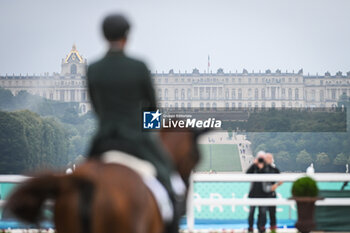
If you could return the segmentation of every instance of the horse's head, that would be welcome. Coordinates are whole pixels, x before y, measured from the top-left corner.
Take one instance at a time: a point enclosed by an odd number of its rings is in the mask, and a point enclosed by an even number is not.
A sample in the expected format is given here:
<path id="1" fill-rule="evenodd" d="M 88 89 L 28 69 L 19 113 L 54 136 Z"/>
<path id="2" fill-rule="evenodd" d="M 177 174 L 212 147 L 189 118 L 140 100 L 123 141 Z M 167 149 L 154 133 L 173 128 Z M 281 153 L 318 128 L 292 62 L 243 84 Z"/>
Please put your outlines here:
<path id="1" fill-rule="evenodd" d="M 188 179 L 192 171 L 199 161 L 200 159 L 200 155 L 197 144 L 197 140 L 200 135 L 208 131 L 207 129 L 203 130 L 195 129 L 162 129 L 160 135 L 165 147 L 170 154 L 175 165 L 175 167 L 186 184 L 188 184 Z"/>

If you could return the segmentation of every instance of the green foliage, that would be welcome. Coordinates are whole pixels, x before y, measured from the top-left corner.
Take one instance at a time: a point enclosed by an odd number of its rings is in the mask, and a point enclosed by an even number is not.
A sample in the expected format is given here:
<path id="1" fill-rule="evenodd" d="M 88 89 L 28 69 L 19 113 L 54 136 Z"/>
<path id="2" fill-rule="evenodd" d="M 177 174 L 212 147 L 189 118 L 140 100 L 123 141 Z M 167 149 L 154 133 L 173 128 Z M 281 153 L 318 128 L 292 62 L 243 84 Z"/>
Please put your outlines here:
<path id="1" fill-rule="evenodd" d="M 312 162 L 313 161 L 311 155 L 305 150 L 303 150 L 297 155 L 296 159 L 296 163 L 300 165 L 310 165 Z"/>
<path id="2" fill-rule="evenodd" d="M 293 164 L 292 158 L 290 154 L 286 151 L 280 151 L 274 155 L 274 159 L 276 162 L 277 160 L 279 165 L 278 168 L 282 170 L 288 170 L 290 169 L 290 165 Z"/>
<path id="3" fill-rule="evenodd" d="M 348 159 L 346 155 L 344 153 L 341 153 L 337 154 L 337 155 L 333 162 L 335 165 L 344 165 L 346 164 Z"/>
<path id="4" fill-rule="evenodd" d="M 340 109 L 336 109 L 336 111 L 329 112 L 321 111 L 311 111 L 291 109 L 269 109 L 264 111 L 259 111 L 249 112 L 246 121 L 234 121 L 229 123 L 225 123 L 223 127 L 231 127 L 235 129 L 238 128 L 247 132 L 346 132 L 346 114 Z"/>
<path id="5" fill-rule="evenodd" d="M 292 190 L 293 197 L 317 197 L 319 191 L 317 186 L 316 181 L 309 177 L 304 177 L 300 178 L 293 183 Z"/>
<path id="6" fill-rule="evenodd" d="M 74 162 L 76 158 L 86 154 L 90 140 L 95 130 L 96 126 L 95 116 L 90 112 L 82 116 L 78 115 L 79 103 L 68 103 L 48 100 L 40 97 L 32 95 L 25 91 L 21 91 L 14 97 L 10 91 L 0 88 L 0 109 L 8 111 L 22 110 L 27 109 L 26 111 L 14 112 L 0 112 L 0 157 L 2 158 L 0 162 L 0 173 L 19 173 L 36 170 L 36 169 L 65 167 L 69 162 Z"/>
<path id="7" fill-rule="evenodd" d="M 325 153 L 323 152 L 316 155 L 316 164 L 320 166 L 324 166 L 328 164 L 329 164 L 330 160 L 328 155 Z"/>
<path id="8" fill-rule="evenodd" d="M 69 143 L 62 125 L 53 119 L 43 119 L 38 115 L 27 110 L 24 111 L 10 112 L 4 112 L 0 111 L 0 155 L 1 159 L 0 166 L 0 173 L 4 174 L 9 173 L 15 173 L 15 174 L 46 168 L 53 168 L 67 164 L 68 160 L 68 155 L 67 150 Z"/>
<path id="9" fill-rule="evenodd" d="M 346 159 L 348 159 L 348 153 L 350 150 L 350 133 L 287 133 L 289 132 L 281 133 L 274 133 L 248 133 L 247 137 L 252 143 L 254 153 L 260 150 L 269 151 L 275 155 L 275 162 L 278 168 L 279 168 L 283 171 L 304 171 L 314 161 L 316 171 L 329 172 L 344 172 L 346 162 L 342 166 L 338 165 L 334 162 L 338 154 L 342 153 L 346 155 Z M 328 159 L 321 156 L 319 159 L 320 164 L 316 162 L 318 153 L 319 154 L 323 152 L 328 155 Z M 288 152 L 289 158 L 278 156 L 279 153 L 284 151 Z M 303 151 L 305 151 L 307 155 L 298 155 Z"/>
<path id="10" fill-rule="evenodd" d="M 13 100 L 14 98 L 11 92 L 12 91 L 6 90 L 0 87 L 0 109 L 6 109 L 10 108 L 13 104 Z"/>

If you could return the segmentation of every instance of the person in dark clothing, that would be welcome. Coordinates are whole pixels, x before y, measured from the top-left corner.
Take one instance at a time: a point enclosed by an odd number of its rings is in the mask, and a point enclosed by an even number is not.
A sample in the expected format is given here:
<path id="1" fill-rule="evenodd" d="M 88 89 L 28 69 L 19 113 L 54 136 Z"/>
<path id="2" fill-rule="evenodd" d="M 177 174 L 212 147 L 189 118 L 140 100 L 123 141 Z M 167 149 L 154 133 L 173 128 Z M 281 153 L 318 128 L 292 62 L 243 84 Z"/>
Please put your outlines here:
<path id="1" fill-rule="evenodd" d="M 170 158 L 163 148 L 157 133 L 147 133 L 142 131 L 142 120 L 141 122 L 142 111 L 144 107 L 155 109 L 156 105 L 155 93 L 148 68 L 144 63 L 135 59 L 129 57 L 124 54 L 124 49 L 126 45 L 128 32 L 130 28 L 130 25 L 123 15 L 115 14 L 106 17 L 102 25 L 104 35 L 109 44 L 109 50 L 103 58 L 89 66 L 87 71 L 88 87 L 91 102 L 99 122 L 98 129 L 89 152 L 89 157 L 98 157 L 105 152 L 111 150 L 119 150 L 135 156 L 141 159 L 151 162 L 155 167 L 157 171 L 157 177 L 164 186 L 171 192 L 171 184 L 169 178 L 171 173 L 174 169 Z"/>
<path id="2" fill-rule="evenodd" d="M 88 68 L 87 72 L 88 90 L 92 106 L 98 118 L 98 129 L 96 134 L 93 139 L 89 154 L 89 158 L 100 158 L 103 153 L 114 150 L 121 151 L 138 158 L 149 162 L 154 166 L 157 178 L 167 190 L 170 198 L 175 206 L 175 195 L 171 183 L 170 178 L 174 173 L 174 166 L 170 157 L 163 147 L 157 132 L 142 132 L 142 112 L 145 108 L 149 109 L 156 110 L 156 101 L 155 94 L 149 70 L 143 62 L 126 56 L 124 52 L 130 27 L 128 20 L 123 16 L 118 14 L 113 14 L 106 17 L 102 26 L 104 36 L 109 45 L 109 50 L 103 58 L 92 64 Z M 177 231 L 177 226 L 173 226 L 174 232 Z"/>
<path id="3" fill-rule="evenodd" d="M 266 153 L 262 151 L 258 152 L 258 153 L 254 162 L 251 166 L 247 171 L 246 173 L 249 174 L 255 174 L 253 173 L 261 174 L 266 173 L 266 166 L 264 158 Z M 266 198 L 267 194 L 264 190 L 263 186 L 263 182 L 252 182 L 251 185 L 250 191 L 248 197 L 251 198 Z M 264 206 L 259 206 L 258 222 L 257 223 L 258 228 L 259 232 L 265 232 L 266 218 L 266 207 Z M 257 206 L 251 206 L 250 208 L 248 220 L 249 228 L 248 227 L 248 232 L 253 232 L 254 219 L 254 215 L 256 207 Z"/>
<path id="4" fill-rule="evenodd" d="M 273 155 L 271 153 L 267 153 L 265 156 L 266 168 L 266 173 L 270 173 L 279 174 L 280 172 L 278 168 L 274 165 Z M 277 225 L 276 216 L 276 206 L 268 206 L 267 209 L 269 213 L 270 223 L 270 229 L 272 233 L 276 232 Z M 277 182 L 279 183 L 273 182 L 268 182 L 268 184 L 270 192 L 268 192 L 267 197 L 274 198 L 276 198 L 276 194 L 275 190 L 278 189 L 276 188 L 282 184 L 282 182 Z"/>

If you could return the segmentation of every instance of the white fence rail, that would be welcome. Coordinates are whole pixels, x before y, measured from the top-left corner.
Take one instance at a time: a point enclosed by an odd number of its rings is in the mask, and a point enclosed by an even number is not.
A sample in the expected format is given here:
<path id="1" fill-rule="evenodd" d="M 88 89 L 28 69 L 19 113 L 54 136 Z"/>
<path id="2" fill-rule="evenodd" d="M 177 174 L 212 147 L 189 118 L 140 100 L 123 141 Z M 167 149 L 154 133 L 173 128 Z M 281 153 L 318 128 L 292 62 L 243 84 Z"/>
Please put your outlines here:
<path id="1" fill-rule="evenodd" d="M 280 198 L 262 198 L 218 199 L 200 198 L 202 199 L 194 199 L 193 190 L 193 186 L 194 182 L 262 182 L 275 181 L 292 182 L 307 175 L 304 173 L 294 173 L 272 174 L 240 174 L 236 173 L 206 174 L 196 173 L 191 176 L 189 195 L 187 202 L 187 226 L 189 231 L 194 230 L 194 207 L 200 205 L 231 205 L 229 206 L 238 205 L 265 206 L 282 205 L 294 205 L 296 201 Z M 314 173 L 316 174 L 309 175 L 318 182 L 346 182 L 350 181 L 350 174 L 338 173 Z M 316 205 L 329 206 L 350 206 L 350 198 L 324 198 L 326 199 L 316 201 Z"/>
<path id="2" fill-rule="evenodd" d="M 301 173 L 266 174 L 244 174 L 234 173 L 208 174 L 194 173 L 191 177 L 189 192 L 189 197 L 187 203 L 187 226 L 190 231 L 194 229 L 194 206 L 199 205 L 244 205 L 261 206 L 284 205 L 293 205 L 296 203 L 292 200 L 280 198 L 277 199 L 273 198 L 263 198 L 229 199 L 193 199 L 193 186 L 194 182 L 262 182 L 275 181 L 292 182 L 299 178 L 303 177 L 307 174 Z M 350 174 L 338 173 L 323 173 L 317 174 L 309 175 L 318 182 L 350 182 Z M 350 206 L 350 198 L 324 198 L 326 199 L 316 201 L 316 205 L 329 206 Z M 30 177 L 19 175 L 0 175 L 0 183 L 21 183 Z M 0 206 L 4 206 L 5 201 L 0 201 Z"/>

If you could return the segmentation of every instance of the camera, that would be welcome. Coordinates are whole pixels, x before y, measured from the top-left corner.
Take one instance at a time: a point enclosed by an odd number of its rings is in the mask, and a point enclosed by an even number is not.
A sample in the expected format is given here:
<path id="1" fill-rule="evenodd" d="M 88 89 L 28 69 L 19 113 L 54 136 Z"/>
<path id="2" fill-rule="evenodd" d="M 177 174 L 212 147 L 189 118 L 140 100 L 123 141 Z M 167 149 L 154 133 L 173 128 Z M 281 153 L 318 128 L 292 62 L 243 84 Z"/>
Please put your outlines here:
<path id="1" fill-rule="evenodd" d="M 258 163 L 264 163 L 265 162 L 263 158 L 258 158 Z"/>

